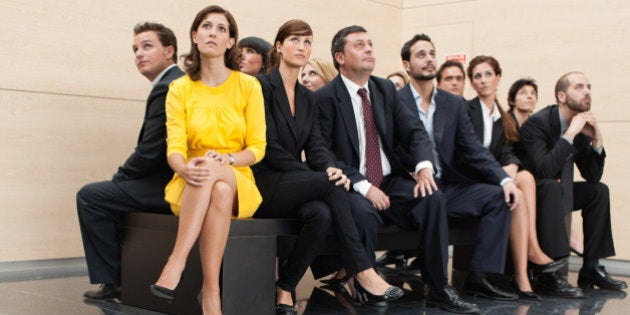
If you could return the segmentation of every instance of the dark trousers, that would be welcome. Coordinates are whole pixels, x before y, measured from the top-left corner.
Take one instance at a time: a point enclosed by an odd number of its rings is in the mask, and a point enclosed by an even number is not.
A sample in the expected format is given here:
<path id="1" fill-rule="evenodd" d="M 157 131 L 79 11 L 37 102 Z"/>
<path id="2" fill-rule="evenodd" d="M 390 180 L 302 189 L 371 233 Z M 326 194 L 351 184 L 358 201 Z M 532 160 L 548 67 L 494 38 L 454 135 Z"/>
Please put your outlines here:
<path id="1" fill-rule="evenodd" d="M 584 262 L 591 261 L 615 255 L 614 242 L 612 237 L 611 224 L 609 191 L 607 186 L 602 183 L 576 182 L 573 185 L 573 210 L 582 210 L 584 241 Z M 564 219 L 567 214 L 562 203 L 563 188 L 558 181 L 551 179 L 537 180 L 537 230 L 539 240 L 542 250 L 555 260 L 570 255 L 570 249 L 566 225 Z"/>
<path id="2" fill-rule="evenodd" d="M 259 187 L 264 200 L 254 217 L 261 218 L 277 218 L 294 217 L 302 219 L 303 225 L 293 248 L 279 271 L 278 286 L 284 290 L 293 291 L 317 254 L 331 227 L 341 245 L 343 265 L 351 275 L 370 268 L 371 266 L 363 248 L 353 219 L 346 193 L 342 188 L 329 181 L 327 175 L 323 172 L 287 172 L 280 175 L 276 187 Z M 256 176 L 265 176 L 264 172 Z M 269 190 L 275 191 L 270 194 Z"/>
<path id="3" fill-rule="evenodd" d="M 424 280 L 431 288 L 440 289 L 447 283 L 448 239 L 448 225 L 443 192 L 439 190 L 430 195 L 423 197 L 414 197 L 413 192 L 416 182 L 410 178 L 398 176 L 389 176 L 388 180 L 383 183 L 384 192 L 390 197 L 390 208 L 384 211 L 384 215 L 400 227 L 406 229 L 418 230 L 418 255 L 416 259 L 420 262 L 419 266 Z"/>
<path id="4" fill-rule="evenodd" d="M 504 273 L 511 220 L 511 211 L 506 203 L 502 186 L 476 183 L 474 184 L 444 184 L 440 185 L 446 200 L 446 207 L 448 216 L 456 219 L 479 218 L 479 223 L 476 242 L 470 266 L 470 271 L 489 273 Z"/>
<path id="5" fill-rule="evenodd" d="M 138 184 L 146 187 L 143 196 L 149 197 L 153 191 L 153 196 L 144 201 L 136 200 L 121 188 L 119 184 L 108 181 L 87 184 L 77 194 L 77 211 L 90 280 L 94 284 L 120 284 L 120 241 L 121 237 L 119 223 L 121 215 L 128 212 L 140 212 L 171 213 L 169 205 L 164 201 L 163 186 L 155 187 L 147 186 L 146 181 Z M 128 180 L 124 185 L 129 186 Z"/>

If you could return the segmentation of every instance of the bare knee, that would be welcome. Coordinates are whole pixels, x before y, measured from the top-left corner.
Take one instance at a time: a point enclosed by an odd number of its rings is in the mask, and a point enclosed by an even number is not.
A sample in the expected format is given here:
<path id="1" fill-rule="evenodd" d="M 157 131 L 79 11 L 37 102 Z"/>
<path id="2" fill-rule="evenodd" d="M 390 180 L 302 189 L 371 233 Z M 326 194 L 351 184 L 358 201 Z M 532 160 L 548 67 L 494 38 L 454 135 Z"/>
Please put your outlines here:
<path id="1" fill-rule="evenodd" d="M 231 213 L 234 200 L 235 196 L 235 191 L 229 184 L 222 181 L 217 181 L 213 184 L 210 203 L 210 209 L 215 211 L 226 212 Z"/>
<path id="2" fill-rule="evenodd" d="M 533 176 L 529 171 L 524 170 L 517 172 L 516 180 L 519 184 L 519 186 L 530 187 L 534 188 L 535 186 L 535 180 Z"/>

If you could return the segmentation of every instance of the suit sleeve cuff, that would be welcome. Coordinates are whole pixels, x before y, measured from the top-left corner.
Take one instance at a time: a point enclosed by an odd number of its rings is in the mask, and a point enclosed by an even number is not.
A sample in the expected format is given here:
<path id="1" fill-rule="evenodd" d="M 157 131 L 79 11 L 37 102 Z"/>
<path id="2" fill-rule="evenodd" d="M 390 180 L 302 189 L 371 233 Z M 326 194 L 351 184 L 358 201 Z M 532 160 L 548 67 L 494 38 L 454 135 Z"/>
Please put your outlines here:
<path id="1" fill-rule="evenodd" d="M 367 181 L 367 180 L 363 180 L 353 184 L 353 189 L 360 194 L 365 197 L 366 196 L 369 189 L 372 185 L 372 184 Z"/>
<path id="2" fill-rule="evenodd" d="M 602 155 L 603 150 L 603 146 L 599 148 L 597 148 L 593 146 L 592 145 L 593 150 L 599 155 Z"/>
<path id="3" fill-rule="evenodd" d="M 561 138 L 566 140 L 570 145 L 573 145 L 573 141 L 572 141 L 567 137 L 563 135 L 562 134 Z"/>

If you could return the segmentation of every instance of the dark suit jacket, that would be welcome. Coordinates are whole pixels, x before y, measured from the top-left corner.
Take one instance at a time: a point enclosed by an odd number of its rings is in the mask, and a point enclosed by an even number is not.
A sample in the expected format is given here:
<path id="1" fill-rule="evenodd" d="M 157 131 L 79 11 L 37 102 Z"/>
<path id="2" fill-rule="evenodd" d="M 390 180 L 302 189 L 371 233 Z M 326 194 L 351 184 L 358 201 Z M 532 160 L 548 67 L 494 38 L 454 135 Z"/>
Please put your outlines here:
<path id="1" fill-rule="evenodd" d="M 497 161 L 503 166 L 511 164 L 515 164 L 520 166 L 521 162 L 514 152 L 513 143 L 505 140 L 504 129 L 501 118 L 493 123 L 493 129 L 489 148 L 488 148 Z M 482 105 L 478 97 L 477 97 L 467 102 L 467 109 L 474 129 L 482 144 L 484 140 L 484 123 L 483 118 Z"/>
<path id="2" fill-rule="evenodd" d="M 267 146 L 265 156 L 262 161 L 252 167 L 258 186 L 274 187 L 278 177 L 282 172 L 301 171 L 325 171 L 327 167 L 335 166 L 334 156 L 327 148 L 322 138 L 318 118 L 318 108 L 316 102 L 315 94 L 300 84 L 296 84 L 295 91 L 295 117 L 291 114 L 289 102 L 279 71 L 276 67 L 268 74 L 257 76 L 262 88 L 265 104 L 265 110 L 267 130 Z M 305 151 L 307 163 L 301 161 L 301 150 Z"/>
<path id="3" fill-rule="evenodd" d="M 431 142 L 422 124 L 409 109 L 402 106 L 393 84 L 388 80 L 371 76 L 368 83 L 375 122 L 378 132 L 382 148 L 391 165 L 392 174 L 409 177 L 409 172 L 413 171 L 417 163 L 425 160 L 432 161 Z M 336 78 L 323 87 L 316 91 L 320 108 L 320 122 L 323 137 L 336 157 L 338 165 L 344 172 L 354 183 L 367 179 L 359 173 L 360 157 L 357 127 L 351 99 L 348 91 L 339 74 Z M 396 154 L 395 150 L 400 145 L 408 150 L 410 158 L 404 161 Z"/>
<path id="4" fill-rule="evenodd" d="M 520 130 L 520 143 L 525 153 L 521 160 L 526 169 L 530 170 L 536 179 L 560 179 L 565 162 L 569 159 L 573 159 L 584 179 L 589 182 L 599 182 L 603 174 L 605 151 L 600 156 L 592 147 L 590 138 L 580 133 L 574 138 L 573 145 L 561 138 L 560 115 L 558 105 L 551 105 L 532 115 L 523 125 Z"/>
<path id="5" fill-rule="evenodd" d="M 185 74 L 176 66 L 167 71 L 158 83 L 152 89 L 147 100 L 144 120 L 138 139 L 137 145 L 134 151 L 114 175 L 112 180 L 135 199 L 141 202 L 154 199 L 156 195 L 163 195 L 164 188 L 172 177 L 173 173 L 167 162 L 166 153 L 166 124 L 165 105 L 166 97 L 170 82 Z"/>
<path id="6" fill-rule="evenodd" d="M 436 108 L 433 119 L 434 136 L 442 170 L 441 181 L 445 183 L 473 183 L 481 181 L 493 184 L 499 184 L 501 180 L 508 176 L 488 150 L 483 146 L 474 130 L 466 109 L 466 105 L 461 98 L 438 88 L 435 97 Z M 401 103 L 410 109 L 415 111 L 415 119 L 419 120 L 416 104 L 409 84 L 399 91 Z M 465 167 L 478 174 L 478 178 L 472 178 L 457 165 L 456 157 L 465 161 Z M 401 154 L 405 154 L 404 150 Z"/>

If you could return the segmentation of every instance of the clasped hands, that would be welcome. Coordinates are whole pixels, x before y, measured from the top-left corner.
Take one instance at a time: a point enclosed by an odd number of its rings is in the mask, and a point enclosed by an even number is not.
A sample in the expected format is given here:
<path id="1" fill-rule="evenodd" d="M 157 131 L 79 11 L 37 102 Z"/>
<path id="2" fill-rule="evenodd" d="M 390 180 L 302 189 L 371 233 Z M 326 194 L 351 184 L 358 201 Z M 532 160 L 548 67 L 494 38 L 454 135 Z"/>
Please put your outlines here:
<path id="1" fill-rule="evenodd" d="M 326 174 L 328 175 L 328 179 L 331 181 L 335 181 L 335 185 L 338 186 L 342 185 L 345 190 L 348 191 L 350 186 L 350 179 L 345 175 L 341 169 L 334 167 L 328 167 L 326 170 Z"/>
<path id="2" fill-rule="evenodd" d="M 190 186 L 200 186 L 211 177 L 212 171 L 211 165 L 214 164 L 210 161 L 214 161 L 220 166 L 225 165 L 228 160 L 228 154 L 221 154 L 213 150 L 208 150 L 204 156 L 196 157 L 191 158 L 185 165 L 185 167 L 177 172 Z"/>

